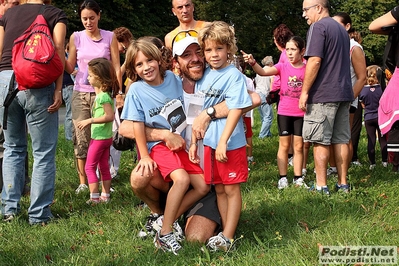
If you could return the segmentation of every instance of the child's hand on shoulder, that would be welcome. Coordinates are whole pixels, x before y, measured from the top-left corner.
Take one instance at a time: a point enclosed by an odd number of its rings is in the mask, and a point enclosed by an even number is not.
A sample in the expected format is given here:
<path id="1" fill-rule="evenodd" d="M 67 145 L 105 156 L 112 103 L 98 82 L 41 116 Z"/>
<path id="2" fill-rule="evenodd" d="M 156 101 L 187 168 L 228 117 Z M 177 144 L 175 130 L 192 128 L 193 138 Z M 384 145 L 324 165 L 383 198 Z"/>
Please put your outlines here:
<path id="1" fill-rule="evenodd" d="M 78 129 L 82 130 L 83 129 L 87 126 L 91 124 L 91 119 L 93 118 L 88 118 L 90 119 L 86 119 L 78 122 L 77 125 Z"/>
<path id="2" fill-rule="evenodd" d="M 216 160 L 223 163 L 227 162 L 228 158 L 226 154 L 227 147 L 227 143 L 219 143 L 217 147 L 215 152 L 215 156 Z"/>

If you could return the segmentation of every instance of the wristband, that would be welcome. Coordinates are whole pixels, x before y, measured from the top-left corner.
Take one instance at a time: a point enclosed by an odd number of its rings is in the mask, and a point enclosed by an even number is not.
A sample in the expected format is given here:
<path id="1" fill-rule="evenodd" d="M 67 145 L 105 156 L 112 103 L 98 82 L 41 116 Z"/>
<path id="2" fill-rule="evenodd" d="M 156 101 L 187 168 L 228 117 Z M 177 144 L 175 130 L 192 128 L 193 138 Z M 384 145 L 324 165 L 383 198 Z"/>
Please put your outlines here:
<path id="1" fill-rule="evenodd" d="M 91 124 L 95 123 L 94 122 L 94 119 L 92 117 L 91 119 Z"/>
<path id="2" fill-rule="evenodd" d="M 255 59 L 252 63 L 250 63 L 248 64 L 252 67 L 257 63 Z"/>

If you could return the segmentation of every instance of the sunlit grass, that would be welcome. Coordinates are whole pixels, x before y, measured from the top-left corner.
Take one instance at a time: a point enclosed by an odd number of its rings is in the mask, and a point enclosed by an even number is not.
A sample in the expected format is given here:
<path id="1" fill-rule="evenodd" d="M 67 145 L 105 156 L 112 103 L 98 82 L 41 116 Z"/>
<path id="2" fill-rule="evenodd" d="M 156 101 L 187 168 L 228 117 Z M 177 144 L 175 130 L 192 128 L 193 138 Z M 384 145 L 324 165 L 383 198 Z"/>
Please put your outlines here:
<path id="1" fill-rule="evenodd" d="M 242 185 L 243 203 L 242 213 L 236 236 L 241 239 L 237 241 L 236 250 L 228 253 L 212 253 L 201 251 L 201 245 L 183 243 L 183 249 L 178 256 L 156 250 L 151 239 L 138 239 L 137 234 L 150 210 L 136 207 L 140 200 L 133 195 L 129 183 L 129 174 L 134 165 L 132 152 L 123 152 L 119 176 L 112 185 L 115 189 L 110 203 L 90 206 L 85 203 L 89 196 L 87 192 L 77 196 L 74 191 L 79 183 L 72 154 L 73 150 L 71 142 L 65 141 L 61 127 L 57 156 L 57 174 L 55 199 L 52 210 L 57 219 L 46 226 L 29 226 L 27 220 L 28 197 L 22 198 L 22 212 L 13 223 L 0 223 L 0 265 L 46 265 L 50 263 L 54 265 L 318 265 L 318 245 L 398 245 L 399 233 L 398 205 L 399 175 L 392 173 L 390 169 L 379 166 L 373 171 L 368 170 L 366 145 L 367 141 L 363 130 L 360 145 L 359 154 L 363 167 L 350 167 L 349 178 L 353 191 L 347 195 L 332 193 L 329 198 L 300 188 L 290 187 L 281 192 L 277 188 L 278 172 L 275 159 L 278 146 L 277 128 L 274 123 L 272 131 L 274 137 L 260 141 L 257 137 L 260 125 L 257 111 L 255 111 L 254 140 L 254 152 L 255 162 L 251 167 L 250 175 L 247 183 Z M 307 182 L 314 180 L 313 167 L 313 159 L 309 158 Z M 333 177 L 327 182 L 332 189 L 337 178 Z M 292 168 L 289 168 L 289 176 L 292 180 Z M 381 159 L 378 153 L 377 161 Z"/>

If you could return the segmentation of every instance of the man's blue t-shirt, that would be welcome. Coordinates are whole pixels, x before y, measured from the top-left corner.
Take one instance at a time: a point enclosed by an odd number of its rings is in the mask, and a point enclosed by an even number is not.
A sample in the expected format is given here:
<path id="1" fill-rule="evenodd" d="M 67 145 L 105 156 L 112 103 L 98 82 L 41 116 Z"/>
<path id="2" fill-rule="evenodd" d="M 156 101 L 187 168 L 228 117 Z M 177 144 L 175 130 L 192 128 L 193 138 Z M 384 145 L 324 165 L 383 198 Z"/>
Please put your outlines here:
<path id="1" fill-rule="evenodd" d="M 305 55 L 306 60 L 314 56 L 322 59 L 319 71 L 315 80 L 309 92 L 308 104 L 319 103 L 342 102 L 348 101 L 349 102 L 354 100 L 353 92 L 351 84 L 350 69 L 350 41 L 349 36 L 343 26 L 330 17 L 326 17 L 312 24 L 309 29 L 307 35 L 307 45 Z"/>

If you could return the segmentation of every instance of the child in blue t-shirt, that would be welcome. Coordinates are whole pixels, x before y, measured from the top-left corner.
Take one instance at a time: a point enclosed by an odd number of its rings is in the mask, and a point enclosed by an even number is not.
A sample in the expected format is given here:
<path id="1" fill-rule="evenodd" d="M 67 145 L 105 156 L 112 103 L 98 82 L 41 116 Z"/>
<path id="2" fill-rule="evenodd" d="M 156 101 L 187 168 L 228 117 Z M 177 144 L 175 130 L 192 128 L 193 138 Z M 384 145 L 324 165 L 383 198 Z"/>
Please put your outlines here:
<path id="1" fill-rule="evenodd" d="M 237 49 L 233 31 L 227 23 L 220 21 L 216 21 L 204 27 L 200 32 L 198 38 L 202 51 L 209 66 L 205 71 L 203 78 L 197 82 L 197 91 L 205 95 L 204 108 L 212 118 L 203 140 L 204 148 L 204 166 L 205 180 L 207 184 L 214 184 L 216 189 L 218 206 L 222 218 L 223 232 L 209 239 L 207 246 L 212 250 L 227 250 L 231 247 L 235 232 L 240 216 L 242 201 L 240 187 L 240 183 L 246 182 L 248 175 L 246 152 L 246 141 L 242 117 L 242 109 L 252 105 L 252 102 L 246 88 L 246 80 L 240 71 L 230 64 Z M 227 118 L 215 119 L 215 113 L 213 106 L 225 100 L 229 110 Z M 197 155 L 196 139 L 193 134 L 190 149 L 190 160 L 197 163 L 200 159 Z"/>
<path id="2" fill-rule="evenodd" d="M 146 140 L 145 127 L 168 129 L 177 134 L 184 133 L 186 118 L 183 107 L 183 92 L 181 79 L 170 71 L 166 69 L 166 65 L 161 52 L 148 38 L 143 37 L 133 42 L 128 49 L 126 56 L 126 69 L 128 77 L 133 81 L 126 96 L 124 107 L 121 118 L 133 121 L 133 129 L 136 142 L 141 158 L 134 170 L 144 176 L 151 176 L 157 167 L 165 181 L 173 182 L 167 196 L 166 204 L 161 228 L 156 234 L 154 241 L 157 247 L 176 254 L 181 248 L 172 229 L 175 220 L 198 200 L 208 193 L 209 188 L 204 181 L 202 169 L 197 165 L 189 161 L 186 150 L 172 151 L 161 141 L 153 142 Z M 194 188 L 188 191 L 190 184 Z"/>
<path id="3" fill-rule="evenodd" d="M 86 126 L 91 125 L 91 139 L 86 160 L 85 169 L 88 180 L 90 193 L 90 199 L 86 202 L 89 204 L 95 204 L 101 202 L 109 202 L 110 196 L 111 178 L 108 161 L 110 154 L 110 147 L 112 144 L 112 125 L 114 118 L 114 102 L 112 97 L 119 88 L 115 70 L 111 62 L 104 58 L 98 58 L 91 60 L 88 64 L 88 82 L 94 87 L 96 95 L 92 111 L 92 117 L 78 122 L 77 126 L 79 130 L 83 130 Z M 97 166 L 101 174 L 102 186 L 102 192 L 100 197 L 99 190 L 99 181 L 96 174 Z"/>

